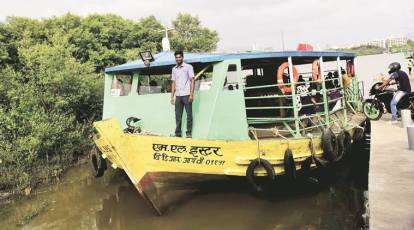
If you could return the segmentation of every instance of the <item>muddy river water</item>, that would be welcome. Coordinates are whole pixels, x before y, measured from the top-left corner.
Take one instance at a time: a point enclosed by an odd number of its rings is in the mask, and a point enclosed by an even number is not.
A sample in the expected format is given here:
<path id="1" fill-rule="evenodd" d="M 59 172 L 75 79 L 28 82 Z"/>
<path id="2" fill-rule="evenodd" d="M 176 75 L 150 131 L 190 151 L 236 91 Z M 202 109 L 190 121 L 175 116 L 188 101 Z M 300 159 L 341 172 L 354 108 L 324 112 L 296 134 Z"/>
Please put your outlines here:
<path id="1" fill-rule="evenodd" d="M 88 163 L 69 170 L 59 184 L 42 188 L 36 191 L 34 195 L 16 202 L 1 206 L 0 215 L 0 229 L 154 229 L 159 230 L 194 229 L 312 229 L 358 229 L 364 225 L 362 216 L 365 211 L 364 207 L 367 184 L 367 169 L 369 152 L 365 147 L 359 147 L 353 150 L 343 162 L 335 166 L 333 171 L 317 173 L 325 176 L 320 178 L 321 183 L 299 182 L 301 183 L 283 182 L 283 178 L 276 187 L 275 193 L 270 196 L 262 197 L 255 196 L 251 193 L 243 180 L 236 180 L 229 182 L 210 182 L 204 185 L 200 192 L 195 193 L 179 203 L 162 216 L 156 216 L 153 211 L 149 208 L 123 173 L 116 170 L 107 170 L 103 178 L 95 179 L 90 175 Z"/>

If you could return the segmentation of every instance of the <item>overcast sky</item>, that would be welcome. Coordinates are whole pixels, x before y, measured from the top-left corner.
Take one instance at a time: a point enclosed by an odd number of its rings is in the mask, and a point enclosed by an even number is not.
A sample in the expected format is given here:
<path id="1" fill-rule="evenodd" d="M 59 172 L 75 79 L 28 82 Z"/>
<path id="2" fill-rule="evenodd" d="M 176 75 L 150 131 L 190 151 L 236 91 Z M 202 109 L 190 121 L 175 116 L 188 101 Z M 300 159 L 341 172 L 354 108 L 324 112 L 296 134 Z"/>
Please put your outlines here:
<path id="1" fill-rule="evenodd" d="M 11 15 L 40 18 L 63 14 L 69 12 L 81 15 L 86 15 L 92 13 L 114 13 L 130 19 L 137 19 L 144 16 L 153 15 L 164 23 L 169 23 L 180 12 L 198 15 L 203 25 L 218 31 L 220 38 L 219 51 L 230 51 L 251 49 L 254 43 L 260 48 L 272 48 L 276 50 L 282 50 L 281 30 L 283 31 L 286 49 L 295 49 L 298 42 L 307 42 L 320 47 L 351 44 L 394 35 L 399 36 L 407 35 L 414 38 L 414 0 L 257 0 L 253 1 L 243 0 L 128 0 L 10 0 L 0 0 L 0 21 Z"/>

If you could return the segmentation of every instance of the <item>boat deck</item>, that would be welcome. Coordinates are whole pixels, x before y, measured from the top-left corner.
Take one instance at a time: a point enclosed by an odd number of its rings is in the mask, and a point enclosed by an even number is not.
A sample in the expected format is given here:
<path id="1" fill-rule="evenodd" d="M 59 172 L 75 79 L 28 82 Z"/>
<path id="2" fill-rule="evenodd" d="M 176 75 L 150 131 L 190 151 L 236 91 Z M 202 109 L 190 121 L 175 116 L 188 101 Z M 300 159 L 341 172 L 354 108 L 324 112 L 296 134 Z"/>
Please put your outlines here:
<path id="1" fill-rule="evenodd" d="M 262 128 L 254 129 L 257 133 L 257 137 L 260 139 L 275 139 L 284 137 L 289 138 L 293 137 L 287 132 L 282 130 L 286 130 L 286 126 L 280 125 L 273 126 L 263 126 Z M 322 130 L 325 126 L 323 122 L 319 121 L 316 117 L 313 117 L 308 119 L 311 124 L 317 127 L 312 127 L 308 129 L 306 127 L 306 119 L 301 119 L 301 128 L 306 129 L 301 132 L 302 136 L 306 136 L 307 133 L 310 133 L 314 135 L 321 135 Z M 342 124 L 343 118 L 343 111 L 339 111 L 330 115 L 331 125 L 334 132 L 339 132 L 341 128 L 345 124 Z M 348 112 L 347 115 L 347 123 L 349 127 L 353 127 L 361 125 L 366 119 L 364 115 L 359 113 L 355 114 Z M 252 139 L 254 139 L 254 135 L 250 135 Z"/>

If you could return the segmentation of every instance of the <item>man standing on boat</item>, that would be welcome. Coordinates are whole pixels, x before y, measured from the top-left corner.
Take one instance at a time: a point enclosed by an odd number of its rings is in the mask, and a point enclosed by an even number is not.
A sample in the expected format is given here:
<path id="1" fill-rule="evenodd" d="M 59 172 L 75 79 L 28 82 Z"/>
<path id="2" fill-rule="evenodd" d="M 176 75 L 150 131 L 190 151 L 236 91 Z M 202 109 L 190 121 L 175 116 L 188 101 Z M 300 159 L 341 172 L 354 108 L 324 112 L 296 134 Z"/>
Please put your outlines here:
<path id="1" fill-rule="evenodd" d="M 176 64 L 172 69 L 172 78 L 171 76 L 172 83 L 171 100 L 171 104 L 175 105 L 175 111 L 176 123 L 175 136 L 181 137 L 181 129 L 183 109 L 185 108 L 187 116 L 187 124 L 186 137 L 191 138 L 192 134 L 192 105 L 194 89 L 194 71 L 192 65 L 183 62 L 184 58 L 183 51 L 175 51 L 174 56 L 175 56 Z"/>

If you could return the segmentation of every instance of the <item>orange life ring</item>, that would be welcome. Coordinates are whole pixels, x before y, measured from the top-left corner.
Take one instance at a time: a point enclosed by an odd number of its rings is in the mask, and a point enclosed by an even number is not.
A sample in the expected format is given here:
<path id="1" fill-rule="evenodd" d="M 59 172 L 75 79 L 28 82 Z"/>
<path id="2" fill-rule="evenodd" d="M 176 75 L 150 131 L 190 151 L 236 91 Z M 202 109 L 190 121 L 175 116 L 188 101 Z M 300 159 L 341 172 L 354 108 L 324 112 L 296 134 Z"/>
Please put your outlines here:
<path id="1" fill-rule="evenodd" d="M 312 77 L 313 81 L 320 81 L 321 79 L 322 74 L 321 71 L 320 65 L 320 61 L 319 59 L 315 59 L 312 63 Z"/>
<path id="2" fill-rule="evenodd" d="M 355 71 L 354 62 L 353 60 L 349 60 L 346 62 L 347 74 L 352 77 L 356 76 L 355 75 Z"/>
<path id="3" fill-rule="evenodd" d="M 280 84 L 285 84 L 283 80 L 283 76 L 284 70 L 289 68 L 289 66 L 288 62 L 283 62 L 279 67 L 277 73 L 277 83 Z M 289 85 L 282 85 L 278 87 L 282 90 L 282 92 L 286 94 L 291 93 L 291 86 Z M 293 76 L 295 83 L 298 82 L 298 72 L 295 66 L 293 66 Z"/>

